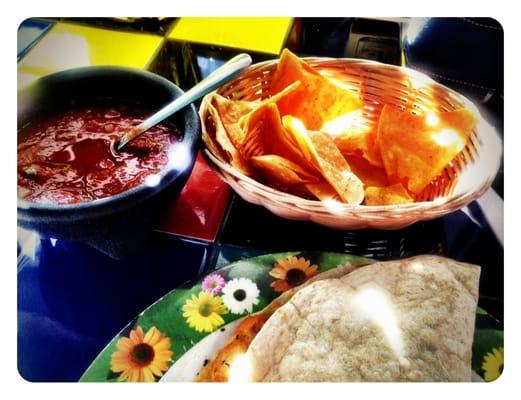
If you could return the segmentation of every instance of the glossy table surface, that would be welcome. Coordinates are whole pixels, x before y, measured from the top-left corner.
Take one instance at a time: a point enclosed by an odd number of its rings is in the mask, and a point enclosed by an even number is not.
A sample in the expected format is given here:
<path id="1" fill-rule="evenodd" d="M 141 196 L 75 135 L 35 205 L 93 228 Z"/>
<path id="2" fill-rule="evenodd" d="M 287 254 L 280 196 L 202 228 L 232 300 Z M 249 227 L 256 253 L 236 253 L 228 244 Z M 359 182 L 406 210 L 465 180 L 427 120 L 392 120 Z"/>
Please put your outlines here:
<path id="1" fill-rule="evenodd" d="M 275 216 L 265 209 L 248 203 L 230 193 L 211 176 L 205 176 L 216 186 L 205 191 L 209 201 L 199 203 L 185 199 L 198 199 L 197 182 L 187 185 L 188 196 L 177 201 L 181 203 L 168 211 L 147 245 L 132 259 L 114 259 L 84 244 L 39 237 L 36 233 L 19 230 L 18 246 L 18 368 L 21 375 L 30 381 L 76 381 L 106 344 L 135 316 L 172 289 L 228 262 L 265 253 L 295 250 L 322 250 L 343 252 L 386 260 L 426 253 L 440 254 L 459 260 L 481 265 L 480 305 L 501 321 L 503 317 L 503 184 L 502 169 L 492 187 L 484 196 L 463 209 L 436 220 L 422 222 L 398 231 L 361 230 L 357 231 L 337 231 L 311 223 L 285 220 Z M 210 205 L 215 196 L 221 204 L 218 212 Z M 200 221 L 202 225 L 186 230 L 194 221 Z M 494 109 L 492 113 L 501 121 L 503 116 Z M 202 166 L 200 175 L 211 174 Z M 206 216 L 214 221 L 205 226 Z M 176 215 L 184 215 L 177 221 Z"/>

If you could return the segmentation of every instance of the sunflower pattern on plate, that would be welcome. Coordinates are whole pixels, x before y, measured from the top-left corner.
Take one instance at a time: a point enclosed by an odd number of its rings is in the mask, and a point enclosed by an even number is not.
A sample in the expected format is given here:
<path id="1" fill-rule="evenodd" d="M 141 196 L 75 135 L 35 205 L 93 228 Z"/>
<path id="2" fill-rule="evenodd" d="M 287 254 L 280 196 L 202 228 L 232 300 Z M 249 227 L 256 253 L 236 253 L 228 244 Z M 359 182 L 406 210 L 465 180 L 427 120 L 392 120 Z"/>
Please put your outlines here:
<path id="1" fill-rule="evenodd" d="M 112 354 L 111 359 L 111 370 L 115 373 L 119 374 L 118 381 L 141 382 L 154 382 L 157 377 L 161 377 L 168 368 L 168 365 L 171 360 L 173 353 L 170 349 L 171 345 L 170 339 L 155 327 L 150 328 L 145 334 L 141 326 L 137 326 L 136 329 L 131 330 L 129 337 L 121 337 L 116 344 L 117 351 Z"/>
<path id="2" fill-rule="evenodd" d="M 485 381 L 489 382 L 497 379 L 501 375 L 503 371 L 504 361 L 504 351 L 502 346 L 498 348 L 494 348 L 489 352 L 485 354 L 481 367 L 484 372 L 483 376 Z"/>
<path id="3" fill-rule="evenodd" d="M 337 253 L 319 252 L 290 252 L 270 254 L 245 259 L 239 249 L 241 259 L 230 264 L 224 259 L 229 259 L 229 253 L 217 267 L 199 280 L 173 290 L 153 304 L 131 322 L 102 351 L 83 375 L 81 381 L 139 382 L 160 380 L 174 363 L 200 341 L 217 330 L 226 330 L 227 324 L 264 308 L 284 292 L 305 282 L 317 274 L 342 265 L 362 265 L 375 262 L 366 258 Z M 483 310 L 477 314 L 477 324 L 473 352 L 473 368 L 485 381 L 494 380 L 501 374 L 503 362 L 503 335 L 494 319 Z"/>
<path id="4" fill-rule="evenodd" d="M 278 279 L 269 286 L 273 287 L 276 292 L 283 292 L 300 285 L 307 281 L 309 279 L 317 274 L 318 266 L 316 265 L 311 265 L 310 261 L 302 257 L 298 258 L 293 256 L 278 261 L 273 267 L 270 272 L 271 276 Z"/>
<path id="5" fill-rule="evenodd" d="M 192 295 L 192 299 L 188 299 L 183 307 L 183 315 L 186 319 L 188 325 L 199 332 L 206 332 L 210 333 L 220 326 L 224 324 L 224 320 L 221 315 L 228 312 L 224 305 L 221 297 L 212 295 L 214 294 L 202 291 L 197 295 Z"/>

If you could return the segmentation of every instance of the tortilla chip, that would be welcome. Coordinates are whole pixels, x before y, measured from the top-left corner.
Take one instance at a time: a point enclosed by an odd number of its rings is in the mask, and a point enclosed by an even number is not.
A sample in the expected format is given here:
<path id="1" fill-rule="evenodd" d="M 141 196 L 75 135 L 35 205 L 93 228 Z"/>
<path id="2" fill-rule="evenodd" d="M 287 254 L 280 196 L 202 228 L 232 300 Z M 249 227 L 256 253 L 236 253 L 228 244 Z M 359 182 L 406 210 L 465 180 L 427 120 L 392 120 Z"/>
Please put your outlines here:
<path id="1" fill-rule="evenodd" d="M 363 182 L 365 189 L 369 186 L 380 186 L 380 187 L 389 185 L 388 177 L 384 169 L 376 167 L 372 165 L 364 158 L 348 155 L 343 154 L 344 156 L 354 174 Z"/>
<path id="2" fill-rule="evenodd" d="M 245 134 L 239 125 L 239 121 L 242 116 L 246 115 L 255 109 L 259 103 L 246 101 L 231 100 L 215 93 L 211 98 L 211 102 L 215 107 L 219 114 L 223 125 L 231 141 L 236 148 L 241 144 L 244 139 Z"/>
<path id="3" fill-rule="evenodd" d="M 313 145 L 308 135 L 307 130 L 303 123 L 298 119 L 288 115 L 282 118 L 282 122 L 284 127 L 289 134 L 293 142 L 296 143 L 301 153 L 304 158 L 306 164 L 311 165 L 314 169 L 320 170 L 320 167 L 316 160 L 314 153 Z"/>
<path id="4" fill-rule="evenodd" d="M 261 101 L 253 101 L 231 100 L 216 93 L 212 93 L 206 96 L 202 101 L 206 102 L 209 113 L 215 125 L 213 130 L 209 130 L 203 135 L 203 139 L 211 151 L 219 157 L 228 161 L 242 172 L 250 175 L 251 171 L 245 158 L 241 155 L 239 150 L 246 137 L 247 131 L 245 131 L 242 122 L 248 115 L 256 110 L 276 101 L 299 87 L 300 82 L 294 82 L 275 96 Z"/>
<path id="5" fill-rule="evenodd" d="M 415 115 L 409 112 L 403 112 L 389 105 L 384 105 L 379 122 L 377 136 L 385 169 L 392 183 L 403 183 L 408 190 L 416 194 L 420 193 L 454 158 L 464 147 L 475 125 L 475 117 L 469 110 L 463 109 L 449 112 L 431 113 L 424 115 Z"/>
<path id="6" fill-rule="evenodd" d="M 302 85 L 288 95 L 283 97 L 276 102 L 282 116 L 291 115 L 300 119 L 308 129 L 315 130 L 321 129 L 325 122 L 363 107 L 363 105 L 358 95 L 333 83 L 309 66 L 286 48 L 282 53 L 271 83 L 272 94 L 276 94 L 294 82 L 300 81 Z"/>
<path id="7" fill-rule="evenodd" d="M 252 112 L 261 107 L 268 104 L 273 103 L 295 90 L 300 86 L 300 82 L 295 82 L 289 85 L 276 95 L 261 101 L 255 101 L 233 100 L 222 96 L 217 93 L 213 93 L 208 96 L 208 100 L 215 108 L 219 114 L 223 125 L 233 145 L 237 148 L 242 144 L 246 135 L 242 121 Z"/>
<path id="8" fill-rule="evenodd" d="M 404 204 L 414 202 L 414 200 L 405 189 L 402 184 L 396 184 L 389 186 L 382 187 L 374 186 L 370 186 L 365 189 L 365 198 L 364 205 L 381 205 L 400 204 Z"/>
<path id="9" fill-rule="evenodd" d="M 305 184 L 304 187 L 318 199 L 322 201 L 328 201 L 332 200 L 336 201 L 341 202 L 341 198 L 335 190 L 329 183 L 325 182 L 313 184 Z"/>
<path id="10" fill-rule="evenodd" d="M 378 131 L 376 126 L 372 127 L 368 127 L 364 130 L 356 129 L 345 131 L 335 138 L 335 143 L 341 152 L 345 154 L 352 155 L 365 158 L 368 162 L 377 167 L 383 167 L 383 161 L 381 156 L 379 144 L 377 140 L 377 133 Z"/>
<path id="11" fill-rule="evenodd" d="M 286 115 L 283 119 L 283 124 L 293 136 L 307 160 L 319 170 L 324 178 L 335 190 L 339 195 L 342 201 L 351 204 L 360 204 L 363 199 L 363 184 L 351 170 L 348 164 L 330 137 L 326 133 L 315 131 L 306 131 L 302 124 L 299 120 Z"/>
<path id="12" fill-rule="evenodd" d="M 280 91 L 276 93 L 272 93 L 270 97 L 265 99 L 260 102 L 262 103 L 275 103 L 282 99 L 284 97 L 292 93 L 296 90 L 301 86 L 301 82 L 297 80 L 289 84 Z"/>
<path id="13" fill-rule="evenodd" d="M 243 158 L 230 139 L 222 122 L 218 111 L 211 102 L 211 97 L 205 99 L 202 101 L 207 101 L 207 108 L 215 124 L 215 131 L 207 132 L 203 139 L 213 153 L 219 155 L 233 166 L 246 175 L 251 175 L 251 169 L 245 159 Z M 210 134 L 216 135 L 213 138 Z"/>
<path id="14" fill-rule="evenodd" d="M 293 138 L 283 127 L 277 106 L 273 103 L 264 103 L 241 120 L 241 124 L 246 133 L 246 137 L 238 149 L 246 160 L 252 157 L 272 154 L 280 156 L 295 163 L 311 172 L 312 168 L 306 167 L 307 163 L 299 147 Z"/>
<path id="15" fill-rule="evenodd" d="M 278 186 L 286 187 L 313 182 L 319 182 L 319 178 L 311 174 L 297 164 L 291 161 L 277 155 L 263 155 L 250 158 L 252 164 L 267 181 Z"/>
<path id="16" fill-rule="evenodd" d="M 476 117 L 470 110 L 463 108 L 448 112 L 438 114 L 438 116 L 443 123 L 454 128 L 458 128 L 469 136 L 476 124 Z"/>
<path id="17" fill-rule="evenodd" d="M 229 162 L 230 160 L 229 155 L 225 153 L 221 146 L 218 143 L 216 139 L 217 131 L 217 126 L 220 120 L 216 120 L 216 115 L 218 118 L 218 113 L 213 106 L 209 103 L 207 105 L 208 113 L 206 122 L 204 122 L 206 129 L 202 129 L 202 139 L 205 144 L 212 153 L 221 159 Z M 204 98 L 203 102 L 207 100 Z"/>
<path id="18" fill-rule="evenodd" d="M 333 186 L 343 201 L 350 204 L 360 204 L 364 198 L 363 188 L 363 184 L 360 180 L 351 170 L 348 164 L 330 137 L 321 132 L 308 131 L 308 134 L 313 144 L 317 154 L 317 161 L 325 179 Z"/>

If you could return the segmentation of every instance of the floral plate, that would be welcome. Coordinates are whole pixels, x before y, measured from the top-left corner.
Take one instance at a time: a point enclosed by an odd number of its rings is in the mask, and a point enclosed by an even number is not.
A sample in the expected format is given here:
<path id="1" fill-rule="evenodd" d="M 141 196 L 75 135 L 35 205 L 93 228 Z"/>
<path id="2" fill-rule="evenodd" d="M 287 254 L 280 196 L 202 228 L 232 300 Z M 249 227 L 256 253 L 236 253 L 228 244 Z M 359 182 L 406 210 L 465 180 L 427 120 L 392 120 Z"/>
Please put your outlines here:
<path id="1" fill-rule="evenodd" d="M 148 308 L 122 330 L 104 349 L 81 377 L 80 381 L 114 382 L 119 381 L 193 381 L 204 364 L 227 340 L 234 328 L 244 316 L 261 310 L 283 292 L 304 282 L 316 274 L 345 264 L 360 265 L 375 262 L 371 259 L 336 253 L 314 252 L 288 252 L 264 255 L 235 262 L 213 272 L 198 281 L 171 291 Z M 487 381 L 494 380 L 501 374 L 503 367 L 503 333 L 497 321 L 483 310 L 478 308 L 474 341 L 472 367 L 477 376 Z"/>

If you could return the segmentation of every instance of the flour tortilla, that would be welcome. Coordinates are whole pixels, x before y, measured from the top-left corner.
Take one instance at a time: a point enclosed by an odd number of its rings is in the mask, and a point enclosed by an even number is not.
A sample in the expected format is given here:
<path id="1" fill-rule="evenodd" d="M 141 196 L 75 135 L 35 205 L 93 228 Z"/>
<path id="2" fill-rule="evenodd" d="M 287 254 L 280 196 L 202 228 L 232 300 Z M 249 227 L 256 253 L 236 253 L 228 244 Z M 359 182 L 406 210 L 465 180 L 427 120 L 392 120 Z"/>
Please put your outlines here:
<path id="1" fill-rule="evenodd" d="M 419 256 L 403 260 L 376 263 L 317 280 L 285 296 L 283 300 L 276 301 L 276 309 L 253 340 L 247 352 L 252 364 L 252 380 L 260 381 L 471 381 L 471 354 L 480 271 L 480 267 L 435 256 Z"/>

